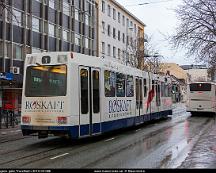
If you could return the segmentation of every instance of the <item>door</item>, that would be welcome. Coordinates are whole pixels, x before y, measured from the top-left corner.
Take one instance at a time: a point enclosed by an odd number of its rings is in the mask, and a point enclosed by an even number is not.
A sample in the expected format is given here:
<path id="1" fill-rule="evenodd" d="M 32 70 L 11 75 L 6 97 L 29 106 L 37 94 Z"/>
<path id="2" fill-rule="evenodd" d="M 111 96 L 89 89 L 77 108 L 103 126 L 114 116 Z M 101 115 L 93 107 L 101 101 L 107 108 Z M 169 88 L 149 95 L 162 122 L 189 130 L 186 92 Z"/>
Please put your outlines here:
<path id="1" fill-rule="evenodd" d="M 79 66 L 79 75 L 80 86 L 79 88 L 80 92 L 79 94 L 80 100 L 79 127 L 79 132 L 80 136 L 86 136 L 93 135 L 97 134 L 101 132 L 101 124 L 100 103 L 100 70 L 96 68 L 86 67 L 81 66 L 80 68 Z"/>
<path id="2" fill-rule="evenodd" d="M 143 112 L 143 95 L 142 78 L 136 77 L 136 124 L 142 123 L 143 121 L 142 117 L 141 119 L 142 116 L 141 116 Z"/>
<path id="3" fill-rule="evenodd" d="M 156 111 L 159 112 L 160 112 L 161 100 L 161 89 L 159 81 L 157 81 L 156 88 Z"/>

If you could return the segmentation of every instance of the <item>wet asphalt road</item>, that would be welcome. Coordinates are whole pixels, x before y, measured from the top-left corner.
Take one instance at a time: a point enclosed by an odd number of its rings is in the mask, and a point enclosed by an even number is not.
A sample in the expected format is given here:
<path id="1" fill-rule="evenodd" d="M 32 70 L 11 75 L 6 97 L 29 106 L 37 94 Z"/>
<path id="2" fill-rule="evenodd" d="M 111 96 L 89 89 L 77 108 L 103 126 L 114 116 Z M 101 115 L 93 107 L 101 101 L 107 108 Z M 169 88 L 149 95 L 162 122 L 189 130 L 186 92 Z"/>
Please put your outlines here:
<path id="1" fill-rule="evenodd" d="M 53 137 L 41 140 L 34 136 L 32 137 L 22 137 L 19 130 L 15 131 L 9 135 L 0 135 L 0 168 L 216 168 L 216 124 L 215 117 L 208 116 L 208 117 L 203 116 L 191 117 L 190 114 L 185 112 L 185 108 L 182 104 L 174 110 L 174 114 L 171 118 L 164 120 L 146 124 L 141 126 L 93 138 L 74 141 L 57 137 Z"/>

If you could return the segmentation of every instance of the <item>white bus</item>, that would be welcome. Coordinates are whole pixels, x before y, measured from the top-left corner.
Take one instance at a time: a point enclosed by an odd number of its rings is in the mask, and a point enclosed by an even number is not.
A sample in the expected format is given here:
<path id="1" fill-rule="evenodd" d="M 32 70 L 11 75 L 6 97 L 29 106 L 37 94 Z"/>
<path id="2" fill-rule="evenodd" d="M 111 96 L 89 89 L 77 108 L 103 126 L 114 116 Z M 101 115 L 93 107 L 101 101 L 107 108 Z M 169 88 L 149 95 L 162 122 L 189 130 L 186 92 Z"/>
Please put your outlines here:
<path id="1" fill-rule="evenodd" d="M 216 110 L 216 84 L 212 82 L 196 82 L 188 84 L 187 91 L 188 95 L 187 104 L 187 110 L 189 113 L 190 111 L 192 115 L 197 113 L 200 112 L 212 113 L 215 114 Z"/>
<path id="2" fill-rule="evenodd" d="M 81 138 L 89 136 L 99 135 L 106 132 L 118 129 L 137 125 L 155 119 L 165 118 L 172 113 L 171 87 L 171 79 L 167 76 L 162 76 L 142 71 L 138 69 L 123 65 L 114 61 L 102 59 L 97 57 L 89 56 L 77 53 L 65 52 L 51 52 L 45 53 L 30 54 L 26 56 L 24 71 L 24 78 L 22 99 L 21 127 L 23 135 L 29 135 L 33 133 L 37 133 L 39 138 L 47 137 L 48 134 L 61 135 L 67 135 L 72 138 Z"/>

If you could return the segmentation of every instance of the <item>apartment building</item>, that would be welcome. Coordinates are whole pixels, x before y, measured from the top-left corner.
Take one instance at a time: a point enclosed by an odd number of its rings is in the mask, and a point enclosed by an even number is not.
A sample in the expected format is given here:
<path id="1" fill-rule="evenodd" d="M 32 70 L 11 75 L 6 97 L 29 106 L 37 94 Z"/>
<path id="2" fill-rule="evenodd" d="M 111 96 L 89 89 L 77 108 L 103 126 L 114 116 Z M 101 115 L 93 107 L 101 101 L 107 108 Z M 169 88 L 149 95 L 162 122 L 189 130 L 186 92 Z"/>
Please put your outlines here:
<path id="1" fill-rule="evenodd" d="M 21 102 L 21 94 L 23 74 L 23 67 L 26 54 L 47 51 L 72 51 L 94 56 L 98 56 L 98 43 L 97 24 L 98 8 L 95 0 L 2 0 L 0 6 L 0 87 L 0 109 L 2 106 L 2 102 L 14 103 L 17 107 Z"/>
<path id="2" fill-rule="evenodd" d="M 98 18 L 99 26 L 98 30 L 99 48 L 99 56 L 102 58 L 108 58 L 119 62 L 123 64 L 137 67 L 141 69 L 143 68 L 144 48 L 144 30 L 145 24 L 131 13 L 127 10 L 115 0 L 98 0 L 98 7 L 99 7 L 98 11 L 99 15 Z"/>

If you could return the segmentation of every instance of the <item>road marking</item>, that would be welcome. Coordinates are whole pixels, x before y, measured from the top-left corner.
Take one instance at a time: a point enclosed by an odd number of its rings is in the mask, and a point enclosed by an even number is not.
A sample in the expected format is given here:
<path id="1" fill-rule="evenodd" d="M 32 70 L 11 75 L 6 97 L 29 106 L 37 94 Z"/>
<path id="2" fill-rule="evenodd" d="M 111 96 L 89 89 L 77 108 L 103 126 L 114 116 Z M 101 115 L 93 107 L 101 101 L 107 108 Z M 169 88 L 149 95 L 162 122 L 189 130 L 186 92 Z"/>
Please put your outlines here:
<path id="1" fill-rule="evenodd" d="M 137 129 L 136 132 L 140 131 L 142 129 Z"/>
<path id="2" fill-rule="evenodd" d="M 50 159 L 52 160 L 57 158 L 62 157 L 69 154 L 70 153 L 65 153 L 51 158 Z"/>
<path id="3" fill-rule="evenodd" d="M 107 142 L 115 139 L 116 138 L 112 138 L 105 140 L 105 142 Z"/>
<path id="4" fill-rule="evenodd" d="M 16 130 L 16 132 L 20 132 L 22 130 Z"/>

